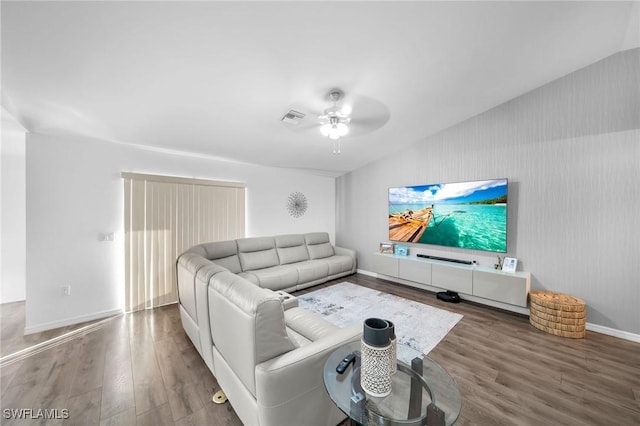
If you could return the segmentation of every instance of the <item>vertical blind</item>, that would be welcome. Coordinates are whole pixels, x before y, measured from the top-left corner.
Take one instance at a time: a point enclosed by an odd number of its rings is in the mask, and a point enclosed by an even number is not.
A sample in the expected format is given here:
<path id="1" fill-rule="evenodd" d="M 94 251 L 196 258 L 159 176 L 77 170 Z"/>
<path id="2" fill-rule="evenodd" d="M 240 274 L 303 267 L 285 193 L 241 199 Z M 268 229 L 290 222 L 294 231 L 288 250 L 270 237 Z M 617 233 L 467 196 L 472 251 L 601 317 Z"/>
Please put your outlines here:
<path id="1" fill-rule="evenodd" d="M 242 238 L 245 234 L 245 188 L 242 183 L 224 182 L 129 173 L 121 173 L 124 180 L 125 271 L 125 310 L 131 312 L 177 302 L 176 260 L 179 254 L 198 243 Z"/>

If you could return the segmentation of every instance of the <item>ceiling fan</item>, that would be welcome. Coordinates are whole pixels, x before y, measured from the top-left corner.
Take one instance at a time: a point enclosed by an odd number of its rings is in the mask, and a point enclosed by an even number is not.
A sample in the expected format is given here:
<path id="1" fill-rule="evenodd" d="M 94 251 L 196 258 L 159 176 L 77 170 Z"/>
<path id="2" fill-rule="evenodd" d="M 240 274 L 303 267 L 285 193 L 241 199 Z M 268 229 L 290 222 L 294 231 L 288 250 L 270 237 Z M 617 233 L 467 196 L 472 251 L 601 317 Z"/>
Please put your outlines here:
<path id="1" fill-rule="evenodd" d="M 339 89 L 333 89 L 329 94 L 329 99 L 333 102 L 333 106 L 324 110 L 324 114 L 318 117 L 321 124 L 320 130 L 321 134 L 327 137 L 333 141 L 333 154 L 340 154 L 341 150 L 340 138 L 347 135 L 349 131 L 348 125 L 352 119 L 350 118 L 351 108 L 346 108 L 342 109 L 337 106 L 337 103 L 343 95 Z"/>
<path id="2" fill-rule="evenodd" d="M 380 128 L 389 120 L 390 114 L 388 109 L 383 103 L 372 98 L 351 93 L 346 95 L 341 89 L 333 88 L 322 98 L 318 97 L 310 101 L 298 103 L 291 107 L 281 120 L 284 125 L 292 131 L 307 134 L 311 137 L 315 136 L 326 137 L 333 143 L 333 154 L 341 154 L 341 138 L 355 138 L 372 132 Z M 327 102 L 332 103 L 327 108 Z"/>

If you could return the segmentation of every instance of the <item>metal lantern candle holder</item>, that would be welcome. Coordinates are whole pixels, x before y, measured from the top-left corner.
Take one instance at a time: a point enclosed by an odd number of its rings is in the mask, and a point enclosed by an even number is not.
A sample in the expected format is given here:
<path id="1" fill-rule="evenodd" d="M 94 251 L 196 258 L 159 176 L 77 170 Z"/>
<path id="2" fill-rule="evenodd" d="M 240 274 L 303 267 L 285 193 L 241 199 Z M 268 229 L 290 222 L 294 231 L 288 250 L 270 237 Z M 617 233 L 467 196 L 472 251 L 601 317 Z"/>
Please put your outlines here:
<path id="1" fill-rule="evenodd" d="M 396 341 L 394 324 L 389 321 L 378 318 L 369 318 L 364 321 L 363 330 L 363 335 L 361 343 L 361 385 L 364 391 L 368 394 L 375 397 L 385 397 L 391 393 L 392 377 L 396 370 Z"/>

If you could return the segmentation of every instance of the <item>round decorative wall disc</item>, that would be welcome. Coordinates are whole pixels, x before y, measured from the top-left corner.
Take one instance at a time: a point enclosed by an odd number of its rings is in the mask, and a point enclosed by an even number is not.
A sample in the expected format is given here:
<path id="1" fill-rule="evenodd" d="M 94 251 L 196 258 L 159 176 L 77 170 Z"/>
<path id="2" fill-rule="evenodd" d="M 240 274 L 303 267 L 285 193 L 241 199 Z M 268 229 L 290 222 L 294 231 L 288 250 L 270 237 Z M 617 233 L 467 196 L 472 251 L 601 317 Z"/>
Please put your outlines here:
<path id="1" fill-rule="evenodd" d="M 287 202 L 287 209 L 290 215 L 297 218 L 302 216 L 306 211 L 308 207 L 308 203 L 306 198 L 304 194 L 300 192 L 294 192 L 289 195 Z"/>

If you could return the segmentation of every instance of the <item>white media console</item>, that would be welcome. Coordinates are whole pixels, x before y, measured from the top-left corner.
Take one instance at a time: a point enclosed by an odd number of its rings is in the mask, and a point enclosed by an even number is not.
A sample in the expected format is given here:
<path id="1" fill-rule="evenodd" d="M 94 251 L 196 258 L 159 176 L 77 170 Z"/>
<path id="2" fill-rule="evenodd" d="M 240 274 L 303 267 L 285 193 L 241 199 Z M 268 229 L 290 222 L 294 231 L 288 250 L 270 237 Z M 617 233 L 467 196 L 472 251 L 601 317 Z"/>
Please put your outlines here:
<path id="1" fill-rule="evenodd" d="M 526 308 L 528 294 L 530 290 L 530 272 L 519 272 L 511 273 L 482 266 L 461 264 L 452 262 L 420 258 L 414 255 L 404 256 L 389 254 L 375 253 L 373 267 L 376 273 L 408 281 L 410 283 L 416 283 L 416 287 L 423 285 L 439 288 L 494 301 Z"/>

